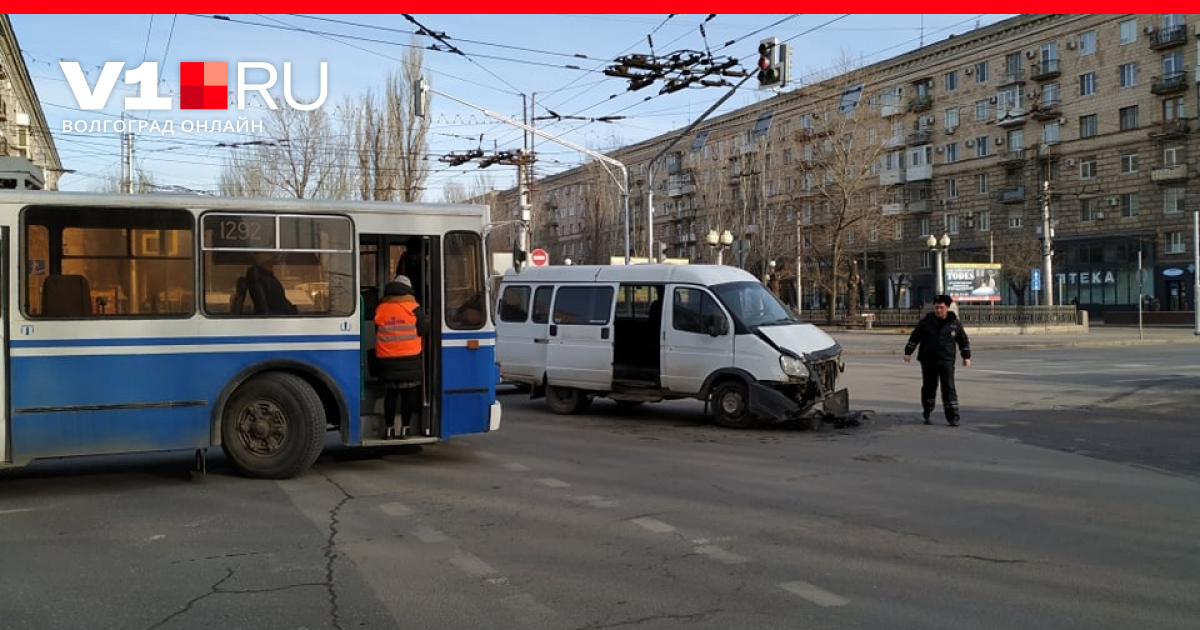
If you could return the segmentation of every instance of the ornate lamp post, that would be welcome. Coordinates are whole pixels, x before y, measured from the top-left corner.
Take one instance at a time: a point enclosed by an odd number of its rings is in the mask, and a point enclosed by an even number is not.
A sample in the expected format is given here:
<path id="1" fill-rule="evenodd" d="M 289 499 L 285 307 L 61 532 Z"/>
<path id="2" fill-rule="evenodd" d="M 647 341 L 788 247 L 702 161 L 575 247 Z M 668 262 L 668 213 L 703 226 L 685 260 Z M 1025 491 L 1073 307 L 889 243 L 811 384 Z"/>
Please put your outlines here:
<path id="1" fill-rule="evenodd" d="M 706 235 L 705 239 L 709 246 L 717 250 L 717 265 L 723 265 L 723 252 L 731 246 L 734 239 L 732 234 L 728 229 L 719 234 L 716 230 L 710 230 Z"/>
<path id="2" fill-rule="evenodd" d="M 948 256 L 948 250 L 951 241 L 948 235 L 944 233 L 939 239 L 931 234 L 926 238 L 926 244 L 929 250 L 935 252 L 935 274 L 936 292 L 940 295 L 945 293 L 945 283 L 944 266 Z"/>

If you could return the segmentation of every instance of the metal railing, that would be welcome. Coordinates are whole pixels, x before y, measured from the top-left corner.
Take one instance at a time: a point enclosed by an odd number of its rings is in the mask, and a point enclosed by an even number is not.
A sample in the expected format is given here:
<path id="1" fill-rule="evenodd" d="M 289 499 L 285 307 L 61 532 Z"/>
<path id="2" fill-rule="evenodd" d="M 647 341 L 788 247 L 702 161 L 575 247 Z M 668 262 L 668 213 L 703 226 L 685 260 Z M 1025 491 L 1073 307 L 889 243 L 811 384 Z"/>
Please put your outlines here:
<path id="1" fill-rule="evenodd" d="M 1073 305 L 1049 307 L 1036 305 L 1016 306 L 966 305 L 961 304 L 957 306 L 957 315 L 966 327 L 1017 327 L 1053 324 L 1058 325 L 1074 325 L 1080 323 L 1078 311 Z M 827 319 L 827 312 L 823 309 L 806 309 L 801 315 L 801 320 L 820 325 L 845 326 L 848 322 L 855 326 L 864 321 L 863 314 L 872 316 L 873 328 L 912 327 L 929 309 L 904 308 L 900 309 L 860 309 L 858 315 L 849 318 L 844 310 L 837 310 L 831 323 Z"/>

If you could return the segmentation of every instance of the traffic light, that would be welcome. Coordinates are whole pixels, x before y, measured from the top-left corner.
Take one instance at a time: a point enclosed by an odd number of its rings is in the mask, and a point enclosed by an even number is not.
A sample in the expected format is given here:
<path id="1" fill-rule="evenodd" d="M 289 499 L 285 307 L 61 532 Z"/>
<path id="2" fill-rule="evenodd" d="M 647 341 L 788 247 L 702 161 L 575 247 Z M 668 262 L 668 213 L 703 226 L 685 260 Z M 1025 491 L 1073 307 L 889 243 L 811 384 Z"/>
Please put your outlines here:
<path id="1" fill-rule="evenodd" d="M 757 64 L 758 68 L 757 77 L 760 89 L 769 89 L 785 87 L 788 82 L 789 56 L 788 45 L 779 43 L 777 39 L 773 37 L 761 41 L 758 48 L 759 58 Z"/>

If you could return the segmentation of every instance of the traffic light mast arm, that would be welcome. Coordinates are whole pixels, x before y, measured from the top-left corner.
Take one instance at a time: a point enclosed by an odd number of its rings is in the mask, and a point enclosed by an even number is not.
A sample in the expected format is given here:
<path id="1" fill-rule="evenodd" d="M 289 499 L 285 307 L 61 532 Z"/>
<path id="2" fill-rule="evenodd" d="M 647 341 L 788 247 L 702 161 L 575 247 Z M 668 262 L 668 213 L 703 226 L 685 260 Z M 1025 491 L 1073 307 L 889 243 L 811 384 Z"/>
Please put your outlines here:
<path id="1" fill-rule="evenodd" d="M 598 152 L 576 144 L 523 123 L 451 95 L 431 88 L 423 78 L 418 80 L 414 96 L 418 102 L 414 108 L 418 115 L 423 116 L 425 112 L 426 93 L 432 93 L 479 111 L 489 117 L 524 130 L 543 138 L 589 156 L 605 165 L 605 169 L 620 189 L 623 199 L 625 222 L 625 263 L 630 264 L 630 249 L 629 194 L 630 186 L 628 170 L 622 162 Z M 607 166 L 613 166 L 620 171 L 621 176 L 619 179 Z"/>

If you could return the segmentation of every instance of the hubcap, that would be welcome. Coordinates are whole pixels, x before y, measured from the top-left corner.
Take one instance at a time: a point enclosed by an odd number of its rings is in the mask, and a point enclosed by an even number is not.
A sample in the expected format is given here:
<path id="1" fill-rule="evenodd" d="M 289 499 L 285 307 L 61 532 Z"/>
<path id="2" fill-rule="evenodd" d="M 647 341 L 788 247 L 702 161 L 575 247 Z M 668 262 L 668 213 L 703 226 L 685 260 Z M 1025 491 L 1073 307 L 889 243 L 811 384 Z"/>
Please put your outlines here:
<path id="1" fill-rule="evenodd" d="M 254 453 L 262 455 L 269 455 L 280 449 L 287 437 L 287 424 L 285 412 L 274 402 L 267 400 L 259 400 L 243 408 L 238 423 L 238 437 L 245 448 Z"/>
<path id="2" fill-rule="evenodd" d="M 730 416 L 740 415 L 743 407 L 743 403 L 741 395 L 737 392 L 730 391 L 725 393 L 720 402 L 722 412 Z"/>

